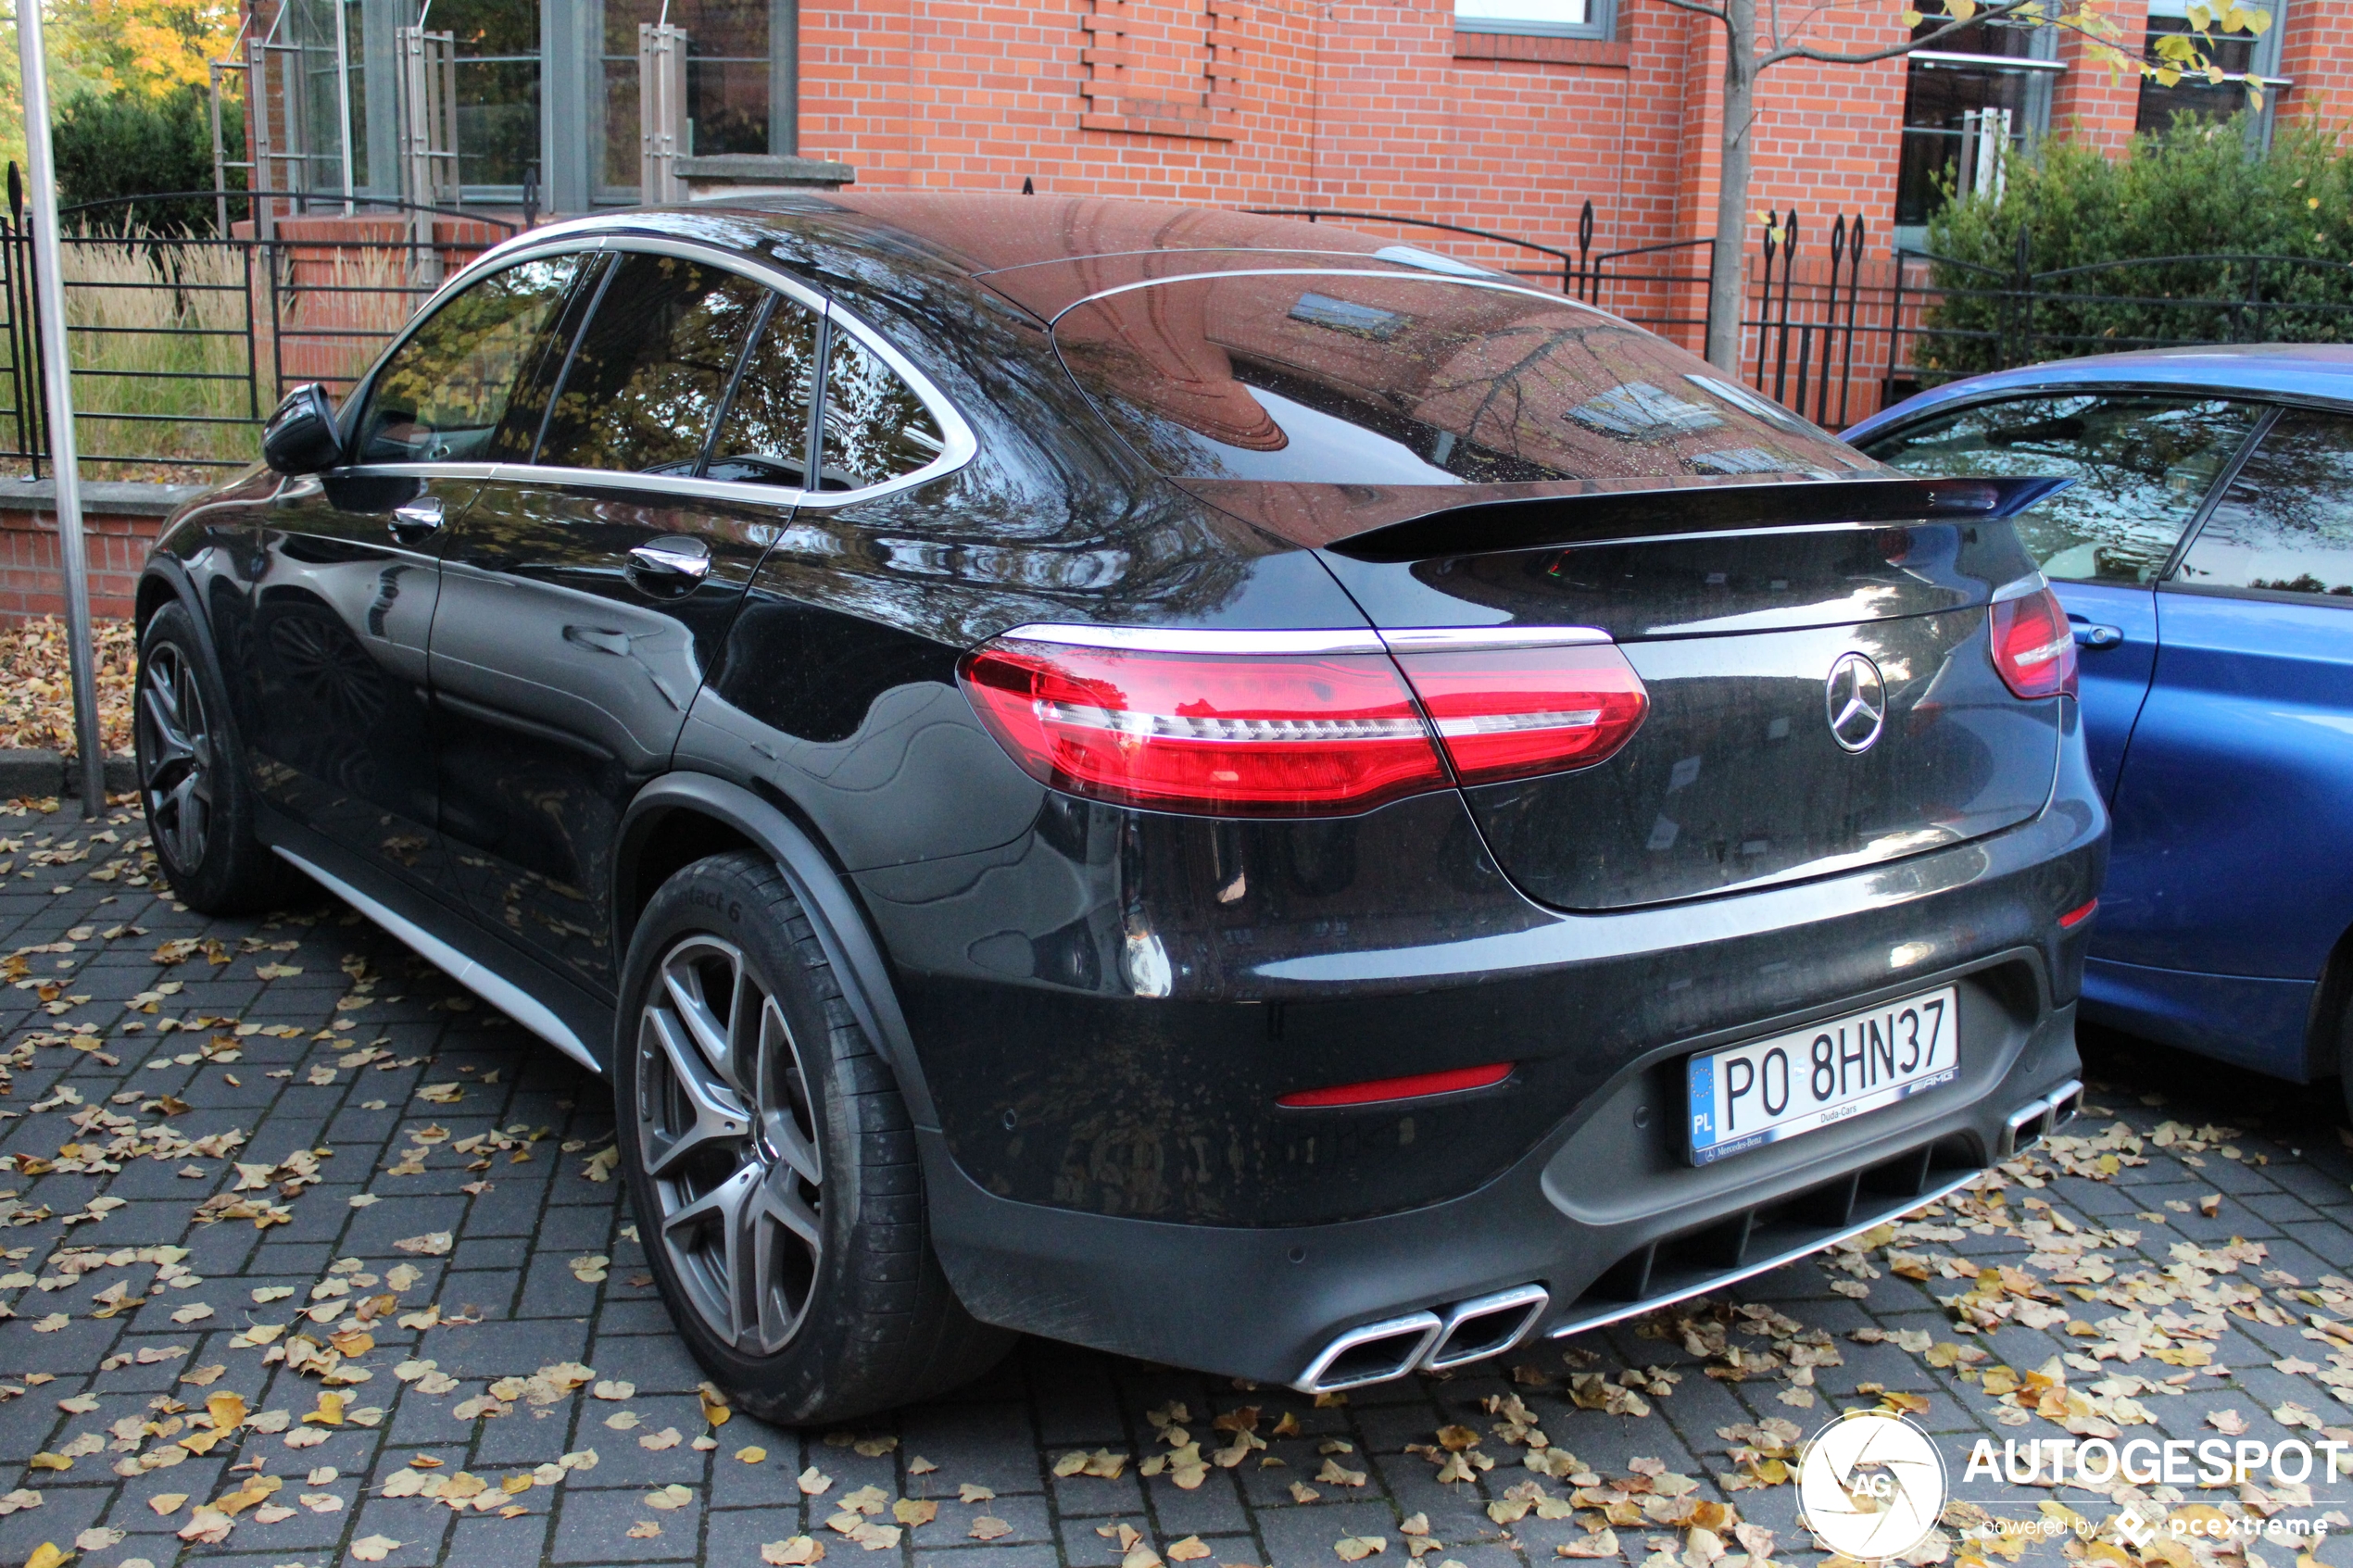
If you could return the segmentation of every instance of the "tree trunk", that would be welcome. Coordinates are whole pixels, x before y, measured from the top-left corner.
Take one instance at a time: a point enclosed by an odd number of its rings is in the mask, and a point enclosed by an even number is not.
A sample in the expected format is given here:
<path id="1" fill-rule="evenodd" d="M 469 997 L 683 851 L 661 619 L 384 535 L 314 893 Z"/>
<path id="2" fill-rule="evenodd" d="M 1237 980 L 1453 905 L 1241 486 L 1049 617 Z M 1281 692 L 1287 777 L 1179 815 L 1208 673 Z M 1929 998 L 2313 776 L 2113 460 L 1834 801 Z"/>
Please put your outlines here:
<path id="1" fill-rule="evenodd" d="M 1753 152 L 1755 36 L 1755 0 L 1724 0 L 1727 44 L 1722 118 L 1719 194 L 1709 281 L 1709 322 L 1705 358 L 1733 380 L 1739 379 L 1744 299 L 1743 270 Z"/>

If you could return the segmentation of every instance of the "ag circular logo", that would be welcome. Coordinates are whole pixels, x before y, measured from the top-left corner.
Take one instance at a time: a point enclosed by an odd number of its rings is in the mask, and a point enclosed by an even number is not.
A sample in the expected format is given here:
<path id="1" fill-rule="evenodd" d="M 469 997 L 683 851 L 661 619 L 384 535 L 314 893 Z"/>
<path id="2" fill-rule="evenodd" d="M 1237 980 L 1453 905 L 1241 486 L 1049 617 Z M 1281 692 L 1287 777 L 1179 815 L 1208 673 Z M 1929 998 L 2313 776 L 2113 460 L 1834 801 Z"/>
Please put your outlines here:
<path id="1" fill-rule="evenodd" d="M 1920 1544 L 1935 1526 L 1947 1499 L 1944 1462 L 1928 1435 L 1911 1422 L 1888 1412 L 1857 1411 L 1831 1423 L 1816 1434 L 1800 1464 L 1799 1491 L 1806 1523 L 1823 1548 L 1866 1562 L 1897 1558 Z"/>
<path id="2" fill-rule="evenodd" d="M 1850 651 L 1840 656 L 1833 663 L 1825 684 L 1826 711 L 1830 728 L 1839 746 L 1856 754 L 1868 750 L 1881 735 L 1886 712 L 1886 698 L 1882 675 L 1876 664 L 1864 654 Z"/>

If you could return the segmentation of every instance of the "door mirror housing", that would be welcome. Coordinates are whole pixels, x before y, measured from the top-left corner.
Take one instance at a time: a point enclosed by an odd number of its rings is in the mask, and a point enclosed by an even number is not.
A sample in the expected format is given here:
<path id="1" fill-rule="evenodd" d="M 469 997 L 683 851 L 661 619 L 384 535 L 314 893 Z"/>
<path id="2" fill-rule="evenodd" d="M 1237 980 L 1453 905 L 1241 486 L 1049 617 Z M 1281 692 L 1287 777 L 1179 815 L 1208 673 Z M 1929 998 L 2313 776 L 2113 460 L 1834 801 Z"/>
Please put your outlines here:
<path id="1" fill-rule="evenodd" d="M 284 475 L 299 475 L 324 471 L 343 462 L 343 445 L 333 405 L 324 389 L 317 383 L 307 383 L 291 391 L 266 422 L 263 433 L 263 456 L 268 468 Z"/>

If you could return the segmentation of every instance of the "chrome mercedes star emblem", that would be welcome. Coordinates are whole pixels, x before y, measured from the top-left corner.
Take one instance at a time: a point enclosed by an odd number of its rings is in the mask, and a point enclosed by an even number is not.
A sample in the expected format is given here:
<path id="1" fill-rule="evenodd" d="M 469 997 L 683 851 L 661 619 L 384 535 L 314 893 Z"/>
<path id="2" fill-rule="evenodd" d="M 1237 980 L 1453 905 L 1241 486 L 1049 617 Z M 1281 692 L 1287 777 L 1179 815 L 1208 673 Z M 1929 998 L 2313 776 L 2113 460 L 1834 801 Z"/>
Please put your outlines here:
<path id="1" fill-rule="evenodd" d="M 1855 651 L 1841 655 L 1833 664 L 1826 682 L 1826 710 L 1830 728 L 1837 744 L 1849 752 L 1859 753 L 1869 749 L 1881 734 L 1886 712 L 1886 697 L 1881 672 L 1869 658 Z"/>

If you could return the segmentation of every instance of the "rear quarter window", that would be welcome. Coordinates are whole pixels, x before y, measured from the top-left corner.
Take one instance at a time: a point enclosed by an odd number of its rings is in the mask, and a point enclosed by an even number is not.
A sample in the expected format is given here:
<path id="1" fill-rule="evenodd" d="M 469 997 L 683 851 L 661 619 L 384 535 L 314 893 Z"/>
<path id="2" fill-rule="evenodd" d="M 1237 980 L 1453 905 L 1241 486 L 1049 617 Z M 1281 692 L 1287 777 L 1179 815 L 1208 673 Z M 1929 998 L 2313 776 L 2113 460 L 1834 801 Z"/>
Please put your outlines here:
<path id="1" fill-rule="evenodd" d="M 1573 302 L 1460 280 L 1283 271 L 1174 280 L 1079 304 L 1058 318 L 1053 333 L 1066 368 L 1115 427 L 1160 472 L 1179 477 L 1330 483 L 1424 484 L 1748 474 L 1830 475 L 1876 467 L 1812 424 L 1722 377 L 1704 360 L 1642 330 Z"/>

